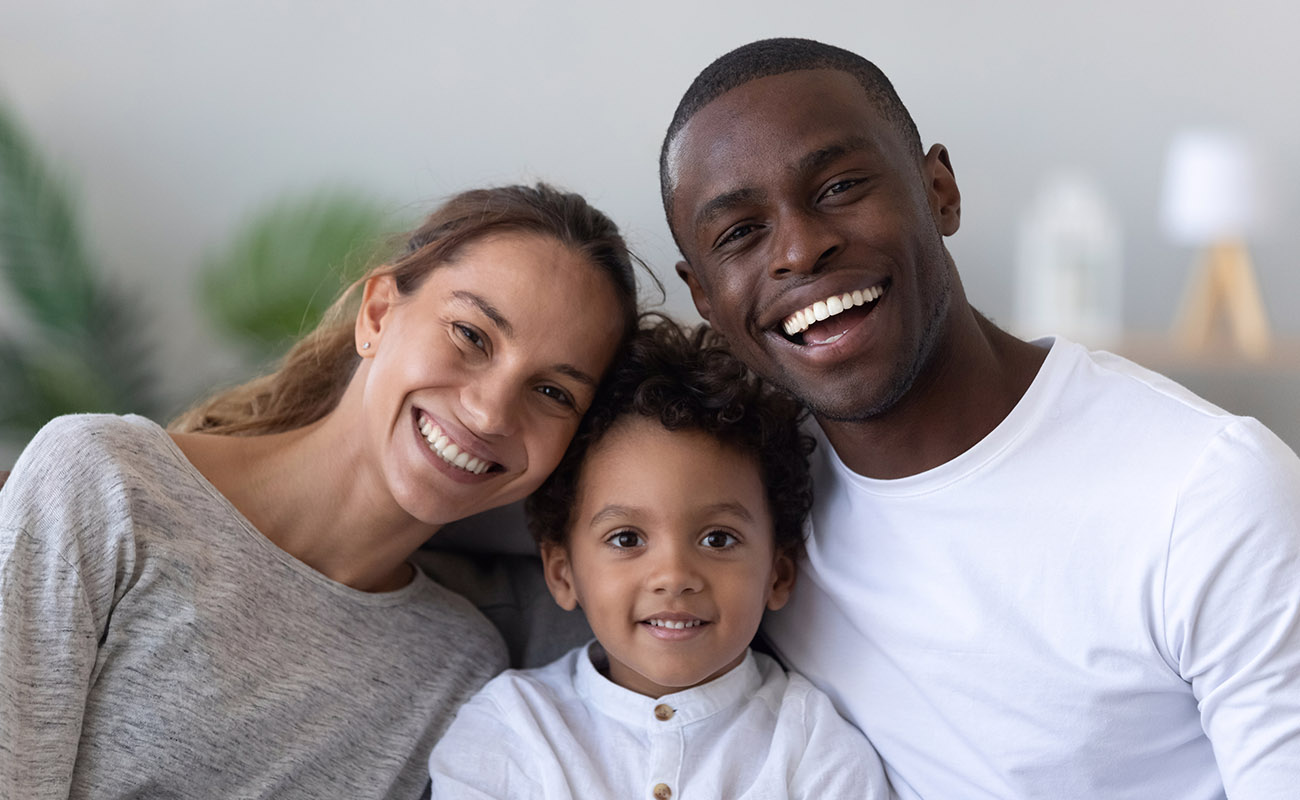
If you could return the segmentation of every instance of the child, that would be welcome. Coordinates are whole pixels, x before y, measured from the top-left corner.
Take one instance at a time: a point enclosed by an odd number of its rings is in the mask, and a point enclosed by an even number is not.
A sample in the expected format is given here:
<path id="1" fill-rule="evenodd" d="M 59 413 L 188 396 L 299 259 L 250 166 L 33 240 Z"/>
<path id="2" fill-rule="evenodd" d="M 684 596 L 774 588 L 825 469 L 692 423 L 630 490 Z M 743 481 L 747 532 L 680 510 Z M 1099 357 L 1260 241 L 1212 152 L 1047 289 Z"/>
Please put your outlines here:
<path id="1" fill-rule="evenodd" d="M 702 329 L 690 339 L 673 321 L 665 320 L 641 332 L 612 372 L 561 464 L 528 504 L 531 529 L 540 544 L 548 587 L 560 607 L 583 609 L 597 640 L 540 669 L 504 672 L 464 706 L 429 758 L 433 798 L 702 798 L 885 798 L 890 792 L 875 750 L 808 681 L 748 648 L 765 610 L 784 606 L 792 588 L 811 494 L 807 457 L 812 444 L 799 431 L 795 402 L 761 385 Z"/>

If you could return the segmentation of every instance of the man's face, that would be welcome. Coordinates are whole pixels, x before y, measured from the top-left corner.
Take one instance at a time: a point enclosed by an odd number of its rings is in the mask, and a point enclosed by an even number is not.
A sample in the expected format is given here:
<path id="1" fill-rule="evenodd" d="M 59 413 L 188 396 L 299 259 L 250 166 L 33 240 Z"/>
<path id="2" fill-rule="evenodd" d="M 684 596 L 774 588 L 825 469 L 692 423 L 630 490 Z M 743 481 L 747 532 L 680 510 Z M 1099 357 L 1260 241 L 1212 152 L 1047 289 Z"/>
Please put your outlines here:
<path id="1" fill-rule="evenodd" d="M 836 70 L 805 70 L 757 79 L 731 90 L 700 110 L 680 132 L 670 151 L 669 164 L 674 187 L 671 222 L 687 259 L 678 266 L 702 315 L 724 335 L 737 355 L 762 375 L 801 398 L 823 419 L 854 421 L 868 419 L 892 408 L 905 394 L 932 355 L 943 334 L 956 275 L 941 238 L 957 231 L 960 197 L 943 149 L 937 146 L 921 158 L 876 108 L 853 76 Z"/>

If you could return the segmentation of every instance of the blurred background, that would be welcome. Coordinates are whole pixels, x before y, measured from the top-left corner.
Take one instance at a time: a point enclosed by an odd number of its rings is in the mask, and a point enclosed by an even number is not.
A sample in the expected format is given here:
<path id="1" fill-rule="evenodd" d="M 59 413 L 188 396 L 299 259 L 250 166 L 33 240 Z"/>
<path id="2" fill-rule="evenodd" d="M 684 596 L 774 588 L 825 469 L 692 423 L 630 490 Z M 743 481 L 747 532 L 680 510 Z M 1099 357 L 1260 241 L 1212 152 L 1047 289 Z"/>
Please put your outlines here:
<path id="1" fill-rule="evenodd" d="M 312 314 L 303 304 L 328 300 L 389 231 L 402 230 L 449 193 L 480 185 L 544 179 L 585 194 L 623 226 L 633 247 L 663 277 L 668 311 L 691 321 L 697 316 L 672 270 L 677 256 L 662 217 L 655 169 L 661 137 L 682 91 L 709 61 L 737 44 L 778 34 L 815 38 L 859 52 L 882 66 L 915 116 L 923 141 L 948 146 L 963 195 L 963 229 L 949 241 L 972 303 L 1006 327 L 1028 337 L 1057 332 L 1129 355 L 1234 411 L 1259 416 L 1295 448 L 1300 446 L 1300 277 L 1292 232 L 1300 215 L 1300 50 L 1293 41 L 1300 10 L 1284 1 L 1105 0 L 1067 5 L 1026 2 L 676 2 L 629 4 L 576 0 L 504 3 L 396 0 L 112 0 L 0 0 L 0 393 L 0 466 L 8 466 L 41 419 L 88 404 L 147 413 L 162 422 L 210 389 L 258 370 Z M 1210 293 L 1235 313 L 1211 317 L 1204 346 L 1171 335 L 1200 258 L 1222 238 L 1247 255 L 1257 291 L 1239 277 Z M 1190 167 L 1178 166 L 1179 141 L 1217 142 Z M 1253 350 L 1231 336 L 1244 314 L 1255 333 Z M 1196 165 L 1230 175 L 1196 184 Z M 1210 209 L 1186 211 L 1176 200 L 1190 196 Z"/>

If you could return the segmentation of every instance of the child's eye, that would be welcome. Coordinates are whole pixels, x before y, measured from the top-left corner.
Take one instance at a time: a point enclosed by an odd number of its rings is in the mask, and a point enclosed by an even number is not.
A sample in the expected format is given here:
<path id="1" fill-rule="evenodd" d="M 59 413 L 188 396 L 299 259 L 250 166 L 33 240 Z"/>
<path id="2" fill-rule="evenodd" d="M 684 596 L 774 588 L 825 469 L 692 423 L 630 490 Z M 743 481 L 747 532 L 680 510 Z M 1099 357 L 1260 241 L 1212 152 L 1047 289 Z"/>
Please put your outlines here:
<path id="1" fill-rule="evenodd" d="M 614 533 L 607 538 L 606 542 L 615 548 L 624 549 L 634 548 L 644 544 L 644 540 L 639 534 L 634 531 L 628 530 L 622 530 Z"/>
<path id="2" fill-rule="evenodd" d="M 701 543 L 704 547 L 712 549 L 725 549 L 737 544 L 739 540 L 732 534 L 726 531 L 721 530 L 709 531 L 701 540 Z"/>

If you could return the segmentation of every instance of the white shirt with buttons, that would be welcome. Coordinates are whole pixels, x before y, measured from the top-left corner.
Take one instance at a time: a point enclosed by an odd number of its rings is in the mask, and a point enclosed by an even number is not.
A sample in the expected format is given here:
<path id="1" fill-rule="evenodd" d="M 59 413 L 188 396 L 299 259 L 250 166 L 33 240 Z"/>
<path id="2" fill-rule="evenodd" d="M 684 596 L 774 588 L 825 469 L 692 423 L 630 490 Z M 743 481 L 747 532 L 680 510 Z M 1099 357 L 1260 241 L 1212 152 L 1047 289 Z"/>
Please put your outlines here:
<path id="1" fill-rule="evenodd" d="M 429 758 L 433 797 L 461 800 L 521 798 L 556 800 L 604 800 L 609 797 L 654 800 L 760 800 L 790 798 L 873 800 L 892 797 L 878 755 L 863 735 L 838 715 L 827 697 L 798 674 L 786 674 L 776 662 L 763 654 L 749 653 L 739 666 L 707 684 L 654 699 L 628 690 L 606 679 L 592 662 L 605 660 L 598 644 L 591 643 L 538 670 L 507 671 L 493 680 L 464 706 Z"/>

